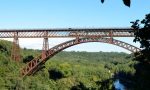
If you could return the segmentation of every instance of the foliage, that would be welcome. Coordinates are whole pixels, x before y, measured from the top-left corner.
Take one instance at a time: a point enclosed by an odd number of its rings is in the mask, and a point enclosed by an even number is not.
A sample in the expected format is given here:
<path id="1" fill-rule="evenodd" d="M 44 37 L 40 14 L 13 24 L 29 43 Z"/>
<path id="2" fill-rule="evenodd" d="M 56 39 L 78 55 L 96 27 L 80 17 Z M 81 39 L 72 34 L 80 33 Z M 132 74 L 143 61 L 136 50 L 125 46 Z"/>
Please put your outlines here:
<path id="1" fill-rule="evenodd" d="M 134 22 L 130 22 L 134 25 L 130 26 L 135 29 L 134 32 L 135 30 L 134 34 L 135 32 L 135 37 L 134 42 L 138 42 L 136 41 L 140 42 L 141 46 L 141 48 L 143 48 L 149 50 L 150 50 L 150 14 L 148 14 L 144 17 L 146 18 L 144 19 L 140 21 L 141 20 L 137 20 Z"/>
<path id="2" fill-rule="evenodd" d="M 24 64 L 25 63 L 26 63 L 32 60 L 33 59 L 35 58 L 31 55 L 27 56 L 23 59 Z"/>
<path id="3" fill-rule="evenodd" d="M 143 50 L 138 53 L 135 54 L 135 58 L 136 56 L 135 60 L 139 61 L 139 63 L 135 64 L 135 71 L 136 69 L 135 75 L 131 78 L 135 78 L 131 81 L 135 83 L 133 86 L 136 90 L 140 90 L 144 89 L 145 90 L 149 90 L 150 86 L 149 87 L 150 83 L 150 79 L 149 75 L 150 71 L 150 14 L 147 14 L 144 19 L 140 21 L 141 20 L 137 20 L 133 22 L 131 22 L 132 24 L 131 28 L 132 27 L 134 29 L 134 33 L 135 37 L 134 42 L 140 42 L 141 46 L 141 47 Z"/>
<path id="4" fill-rule="evenodd" d="M 127 73 L 134 73 L 135 71 L 133 67 L 134 61 L 131 61 L 131 58 L 128 57 L 129 55 L 125 53 L 109 52 L 73 52 L 75 51 L 69 52 L 64 52 L 64 51 L 55 56 L 46 62 L 44 68 L 32 76 L 28 76 L 24 78 L 20 78 L 20 68 L 26 64 L 22 62 L 15 63 L 17 62 L 11 60 L 10 57 L 11 46 L 11 42 L 4 41 L 0 41 L 0 63 L 1 67 L 0 70 L 0 90 L 70 90 L 68 89 L 75 90 L 100 90 L 111 90 L 111 89 L 113 85 L 113 79 L 114 74 L 120 72 L 118 71 L 123 71 Z M 22 49 L 21 51 L 23 59 L 27 59 L 27 62 L 30 57 L 35 57 L 40 54 L 40 50 Z"/>
<path id="5" fill-rule="evenodd" d="M 12 45 L 11 47 L 11 42 L 3 40 L 0 40 L 0 52 L 2 53 L 3 51 L 3 54 L 8 55 L 6 56 L 11 55 L 11 49 Z"/>
<path id="6" fill-rule="evenodd" d="M 122 0 L 125 5 L 129 7 L 130 7 L 131 0 Z M 105 0 L 101 0 L 101 3 L 104 3 Z"/>
<path id="7" fill-rule="evenodd" d="M 140 54 L 136 54 L 136 60 L 141 61 L 139 62 L 144 62 L 149 63 L 150 59 L 150 14 L 148 14 L 144 17 L 146 18 L 144 19 L 140 21 L 141 20 L 137 20 L 134 22 L 130 22 L 134 25 L 131 26 L 134 30 L 135 37 L 134 42 L 140 42 L 141 45 L 141 49 L 142 47 L 143 49 L 140 53 L 142 54 L 138 55 Z"/>

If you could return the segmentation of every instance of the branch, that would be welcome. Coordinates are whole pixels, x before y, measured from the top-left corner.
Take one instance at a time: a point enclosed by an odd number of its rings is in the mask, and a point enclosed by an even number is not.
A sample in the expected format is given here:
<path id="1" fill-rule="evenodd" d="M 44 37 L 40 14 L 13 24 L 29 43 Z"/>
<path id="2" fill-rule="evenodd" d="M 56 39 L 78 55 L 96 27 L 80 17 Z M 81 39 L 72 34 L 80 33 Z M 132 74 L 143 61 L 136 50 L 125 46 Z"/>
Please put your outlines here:
<path id="1" fill-rule="evenodd" d="M 130 7 L 131 3 L 131 0 L 123 0 L 123 2 L 126 6 Z M 104 3 L 105 0 L 101 0 L 101 3 Z"/>

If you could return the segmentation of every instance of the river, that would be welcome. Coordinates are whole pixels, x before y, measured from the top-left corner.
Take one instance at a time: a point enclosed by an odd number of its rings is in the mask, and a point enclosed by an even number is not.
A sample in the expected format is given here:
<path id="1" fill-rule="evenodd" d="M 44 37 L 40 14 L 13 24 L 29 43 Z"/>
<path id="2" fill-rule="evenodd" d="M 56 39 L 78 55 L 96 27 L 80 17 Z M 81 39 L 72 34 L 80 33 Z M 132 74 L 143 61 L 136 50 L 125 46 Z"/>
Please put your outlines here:
<path id="1" fill-rule="evenodd" d="M 114 82 L 114 86 L 116 90 L 125 90 L 125 86 L 124 85 L 120 83 L 119 79 L 118 79 Z"/>

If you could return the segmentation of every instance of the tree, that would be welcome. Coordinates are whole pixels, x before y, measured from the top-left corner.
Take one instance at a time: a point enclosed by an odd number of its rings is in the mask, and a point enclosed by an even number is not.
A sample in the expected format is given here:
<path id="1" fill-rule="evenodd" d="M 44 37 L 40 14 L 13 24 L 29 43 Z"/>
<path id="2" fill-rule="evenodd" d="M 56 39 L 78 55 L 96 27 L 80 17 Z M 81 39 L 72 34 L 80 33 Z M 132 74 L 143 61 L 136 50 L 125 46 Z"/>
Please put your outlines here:
<path id="1" fill-rule="evenodd" d="M 141 48 L 143 48 L 149 50 L 150 50 L 150 14 L 148 14 L 144 17 L 146 18 L 140 21 L 142 22 L 139 23 L 140 20 L 136 20 L 135 22 L 130 22 L 134 25 L 130 26 L 136 30 L 134 30 L 135 32 L 135 37 L 134 42 L 136 42 L 137 41 L 141 43 Z"/>
<path id="2" fill-rule="evenodd" d="M 134 65 L 136 66 L 134 66 L 136 70 L 136 72 L 133 78 L 134 78 L 134 82 L 135 82 L 134 86 L 133 86 L 135 90 L 148 90 L 150 87 L 150 79 L 149 75 L 150 71 L 150 13 L 146 15 L 144 19 L 140 21 L 141 20 L 137 20 L 133 22 L 131 22 L 132 24 L 131 28 L 132 27 L 134 29 L 134 33 L 135 37 L 134 42 L 140 42 L 141 46 L 139 46 L 143 49 L 139 52 L 141 53 L 135 54 L 135 56 L 136 58 L 134 59 L 140 62 Z"/>
<path id="3" fill-rule="evenodd" d="M 134 42 L 140 42 L 141 46 L 140 47 L 144 49 L 141 51 L 141 54 L 139 58 L 137 58 L 137 60 L 143 62 L 143 61 L 146 62 L 144 61 L 149 62 L 150 60 L 150 14 L 148 14 L 144 17 L 146 18 L 140 21 L 141 20 L 137 20 L 133 22 L 130 22 L 134 25 L 130 26 L 134 29 L 134 33 L 135 37 Z"/>
<path id="4" fill-rule="evenodd" d="M 131 1 L 129 0 L 123 0 L 123 2 L 126 6 L 130 7 Z M 101 3 L 104 3 L 104 0 L 101 0 Z"/>
<path id="5" fill-rule="evenodd" d="M 26 63 L 32 60 L 33 59 L 35 58 L 31 55 L 27 56 L 23 59 L 24 64 L 25 63 Z"/>

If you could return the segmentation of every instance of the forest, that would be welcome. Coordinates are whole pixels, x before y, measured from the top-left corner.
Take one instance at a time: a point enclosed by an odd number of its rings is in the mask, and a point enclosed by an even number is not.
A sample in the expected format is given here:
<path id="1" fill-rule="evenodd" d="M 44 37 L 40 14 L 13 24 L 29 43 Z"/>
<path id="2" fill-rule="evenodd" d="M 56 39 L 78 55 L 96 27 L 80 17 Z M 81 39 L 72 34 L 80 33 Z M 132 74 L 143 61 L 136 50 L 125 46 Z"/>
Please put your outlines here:
<path id="1" fill-rule="evenodd" d="M 140 42 L 140 43 L 142 50 L 139 52 L 132 54 L 121 53 L 113 52 L 79 52 L 71 51 L 69 52 L 63 51 L 59 53 L 45 63 L 38 72 L 33 75 L 22 78 L 20 71 L 24 65 L 34 58 L 35 57 L 41 54 L 41 50 L 34 50 L 25 48 L 21 49 L 21 61 L 17 62 L 11 59 L 12 42 L 7 41 L 3 40 L 0 40 L 0 67 L 1 65 L 0 72 L 0 90 L 115 90 L 114 87 L 114 81 L 118 79 L 121 81 L 126 88 L 124 89 L 133 90 L 149 90 L 150 88 L 150 76 L 149 78 L 150 70 L 150 34 L 150 14 L 147 14 L 143 20 L 137 20 L 133 22 L 131 27 L 134 29 L 134 33 L 135 37 L 134 42 Z"/>
<path id="2" fill-rule="evenodd" d="M 133 60 L 133 54 L 128 54 L 121 52 L 122 53 L 114 52 L 78 52 L 72 51 L 68 52 L 66 51 L 62 51 L 46 62 L 38 72 L 31 76 L 27 76 L 24 78 L 21 77 L 20 72 L 21 68 L 28 62 L 35 57 L 40 54 L 41 51 L 39 50 L 26 49 L 26 48 L 21 49 L 22 61 L 18 62 L 16 62 L 10 58 L 11 50 L 11 42 L 3 40 L 0 40 L 0 67 L 1 65 L 0 72 L 0 90 L 111 90 L 114 88 L 113 84 L 116 79 L 120 79 L 122 83 L 126 83 L 124 85 L 129 88 L 132 88 L 131 85 L 135 84 L 130 81 L 132 76 L 135 74 L 135 70 L 134 66 L 138 63 L 137 61 Z"/>

